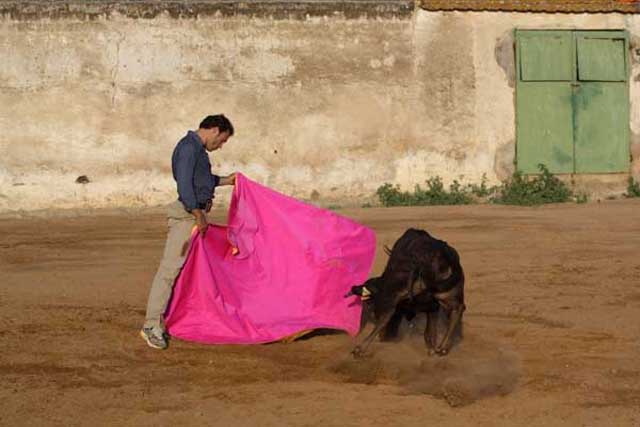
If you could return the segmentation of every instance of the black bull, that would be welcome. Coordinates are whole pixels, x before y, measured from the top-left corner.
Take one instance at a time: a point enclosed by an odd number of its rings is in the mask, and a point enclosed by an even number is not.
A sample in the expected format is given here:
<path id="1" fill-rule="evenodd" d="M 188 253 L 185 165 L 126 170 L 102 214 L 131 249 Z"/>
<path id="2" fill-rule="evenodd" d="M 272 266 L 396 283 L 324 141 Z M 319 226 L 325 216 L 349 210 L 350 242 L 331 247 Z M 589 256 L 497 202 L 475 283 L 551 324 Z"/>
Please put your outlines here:
<path id="1" fill-rule="evenodd" d="M 427 316 L 427 323 L 424 334 L 424 340 L 430 354 L 446 355 L 450 350 L 454 333 L 461 325 L 462 316 L 465 309 L 464 298 L 464 274 L 457 251 L 445 242 L 434 238 L 423 230 L 409 229 L 396 242 L 391 250 L 386 249 L 390 257 L 382 275 L 368 280 L 362 285 L 353 287 L 346 296 L 359 295 L 365 303 L 363 320 L 361 328 L 365 326 L 368 314 L 372 315 L 375 327 L 365 339 L 360 338 L 352 353 L 356 358 L 364 353 L 377 334 L 384 339 L 394 336 L 403 317 L 412 318 L 417 312 L 425 312 Z M 437 321 L 440 308 L 448 317 L 448 327 L 442 340 L 438 342 Z"/>

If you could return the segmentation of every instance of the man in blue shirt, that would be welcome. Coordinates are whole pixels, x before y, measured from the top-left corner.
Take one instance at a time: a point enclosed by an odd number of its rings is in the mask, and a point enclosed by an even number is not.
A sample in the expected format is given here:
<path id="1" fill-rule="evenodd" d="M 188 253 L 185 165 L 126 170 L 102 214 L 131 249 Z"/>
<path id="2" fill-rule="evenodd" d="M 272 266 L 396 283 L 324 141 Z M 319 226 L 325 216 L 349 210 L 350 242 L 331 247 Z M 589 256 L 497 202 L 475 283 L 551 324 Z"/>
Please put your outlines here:
<path id="1" fill-rule="evenodd" d="M 173 176 L 177 184 L 178 199 L 168 207 L 168 224 L 169 228 L 163 256 L 151 286 L 147 307 L 145 323 L 140 333 L 150 347 L 161 349 L 168 348 L 162 317 L 165 311 L 176 279 L 181 270 L 187 254 L 194 224 L 204 237 L 208 226 L 206 214 L 210 209 L 216 186 L 222 185 L 235 185 L 235 174 L 220 177 L 211 173 L 211 167 L 207 151 L 211 152 L 220 149 L 235 132 L 231 122 L 222 114 L 205 117 L 200 124 L 198 130 L 189 132 L 177 143 L 172 156 L 172 168 Z"/>

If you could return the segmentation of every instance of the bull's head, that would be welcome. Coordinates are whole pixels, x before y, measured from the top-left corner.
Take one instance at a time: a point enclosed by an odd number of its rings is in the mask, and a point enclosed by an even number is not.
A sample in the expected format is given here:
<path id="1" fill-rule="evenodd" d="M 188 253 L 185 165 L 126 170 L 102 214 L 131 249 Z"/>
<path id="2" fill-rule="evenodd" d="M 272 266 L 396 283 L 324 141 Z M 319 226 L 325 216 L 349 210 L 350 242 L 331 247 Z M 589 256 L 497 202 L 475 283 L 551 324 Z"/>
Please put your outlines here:
<path id="1" fill-rule="evenodd" d="M 371 292 L 367 289 L 365 285 L 360 285 L 356 286 L 353 286 L 349 292 L 343 297 L 348 297 L 356 295 L 359 296 L 362 300 L 366 300 L 370 298 L 371 294 Z"/>
<path id="2" fill-rule="evenodd" d="M 372 295 L 376 293 L 378 289 L 377 284 L 379 278 L 371 278 L 361 285 L 353 286 L 347 294 L 345 294 L 345 298 L 352 296 L 358 296 L 364 301 L 370 299 Z"/>

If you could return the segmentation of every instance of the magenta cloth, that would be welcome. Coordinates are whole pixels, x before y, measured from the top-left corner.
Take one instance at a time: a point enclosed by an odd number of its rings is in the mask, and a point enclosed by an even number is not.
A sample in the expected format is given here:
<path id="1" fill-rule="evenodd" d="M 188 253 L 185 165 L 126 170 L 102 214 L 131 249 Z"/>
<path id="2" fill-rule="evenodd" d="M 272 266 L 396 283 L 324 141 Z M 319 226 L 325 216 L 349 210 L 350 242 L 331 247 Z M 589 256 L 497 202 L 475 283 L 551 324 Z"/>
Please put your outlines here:
<path id="1" fill-rule="evenodd" d="M 375 253 L 375 235 L 372 230 L 336 213 L 309 205 L 260 185 L 238 174 L 229 210 L 227 226 L 211 225 L 203 239 L 198 233 L 192 239 L 191 248 L 182 271 L 176 282 L 170 303 L 165 314 L 165 324 L 170 335 L 185 340 L 211 344 L 243 344 L 272 342 L 305 330 L 321 328 L 339 329 L 355 335 L 359 328 L 361 305 L 357 297 L 343 298 L 351 286 L 363 283 L 368 277 Z"/>

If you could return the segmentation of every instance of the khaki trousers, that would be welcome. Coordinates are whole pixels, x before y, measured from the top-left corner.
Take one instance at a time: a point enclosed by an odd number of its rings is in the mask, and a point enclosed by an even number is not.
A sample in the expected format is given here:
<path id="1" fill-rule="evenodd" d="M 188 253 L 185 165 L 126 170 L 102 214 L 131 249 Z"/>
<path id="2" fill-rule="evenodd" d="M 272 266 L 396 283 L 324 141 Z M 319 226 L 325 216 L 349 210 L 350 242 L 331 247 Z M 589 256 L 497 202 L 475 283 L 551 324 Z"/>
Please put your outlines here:
<path id="1" fill-rule="evenodd" d="M 172 292 L 175 280 L 178 276 L 182 268 L 188 252 L 191 235 L 195 222 L 194 216 L 185 210 L 181 202 L 177 201 L 169 205 L 167 214 L 168 220 L 168 233 L 162 259 L 152 283 L 148 299 L 145 323 L 143 327 L 157 327 L 164 331 L 163 316 Z"/>

